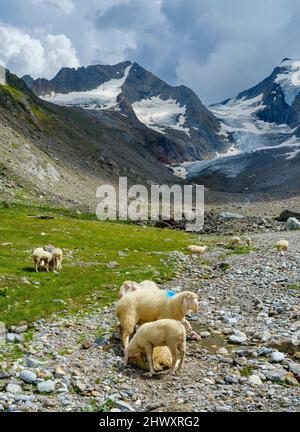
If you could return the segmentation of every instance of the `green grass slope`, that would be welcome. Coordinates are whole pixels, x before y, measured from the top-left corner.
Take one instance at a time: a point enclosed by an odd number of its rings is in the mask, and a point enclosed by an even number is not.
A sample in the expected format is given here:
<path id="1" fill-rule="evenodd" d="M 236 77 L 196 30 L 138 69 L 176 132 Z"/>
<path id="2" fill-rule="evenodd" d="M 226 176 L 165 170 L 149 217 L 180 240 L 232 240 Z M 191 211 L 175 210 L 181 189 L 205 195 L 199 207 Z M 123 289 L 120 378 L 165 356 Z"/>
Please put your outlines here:
<path id="1" fill-rule="evenodd" d="M 184 251 L 189 243 L 196 240 L 192 235 L 186 233 L 142 227 L 134 225 L 96 221 L 92 215 L 78 215 L 53 209 L 14 205 L 9 209 L 0 208 L 0 320 L 7 325 L 17 324 L 23 321 L 28 323 L 57 311 L 65 309 L 76 310 L 95 300 L 104 305 L 117 298 L 117 291 L 124 280 L 140 281 L 146 279 L 161 281 L 173 277 L 176 263 L 166 263 L 169 252 L 177 250 Z M 35 273 L 31 256 L 33 248 L 50 244 L 63 248 L 65 255 L 61 274 L 43 272 Z M 32 218 L 36 215 L 46 215 L 55 216 L 54 220 L 47 220 Z M 116 261 L 120 265 L 113 270 L 107 267 L 108 261 Z M 126 256 L 120 256 L 119 252 L 123 252 Z"/>

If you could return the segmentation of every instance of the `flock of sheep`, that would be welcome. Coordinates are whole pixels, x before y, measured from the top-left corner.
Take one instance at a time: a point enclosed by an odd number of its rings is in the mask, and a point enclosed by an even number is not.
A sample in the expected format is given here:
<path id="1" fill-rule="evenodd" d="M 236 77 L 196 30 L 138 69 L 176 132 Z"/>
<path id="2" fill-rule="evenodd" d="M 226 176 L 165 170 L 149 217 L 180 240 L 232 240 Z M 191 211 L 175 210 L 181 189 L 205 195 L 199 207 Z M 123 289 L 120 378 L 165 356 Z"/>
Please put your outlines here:
<path id="1" fill-rule="evenodd" d="M 48 246 L 36 248 L 32 255 L 35 266 L 36 273 L 37 272 L 45 270 L 48 272 L 51 271 L 60 271 L 62 268 L 63 253 L 61 249 L 51 245 Z"/>
<path id="2" fill-rule="evenodd" d="M 185 318 L 186 314 L 191 311 L 195 313 L 198 311 L 198 297 L 195 293 L 188 291 L 181 292 L 177 294 L 171 291 L 162 290 L 156 283 L 147 280 L 140 283 L 129 281 L 124 282 L 119 291 L 119 300 L 116 305 L 116 314 L 119 322 L 118 329 L 119 336 L 125 351 L 124 363 L 130 362 L 144 369 L 148 368 L 142 358 L 145 353 L 151 375 L 160 370 L 168 368 L 163 374 L 174 373 L 183 368 L 186 350 L 186 333 L 195 340 L 200 338 Z M 34 250 L 33 255 L 36 272 L 41 270 L 52 271 L 61 271 L 63 255 L 62 249 L 51 246 L 40 247 Z M 190 245 L 187 249 L 190 254 L 201 255 L 207 251 L 207 246 L 200 246 Z M 277 251 L 287 251 L 289 247 L 288 240 L 281 240 L 276 243 Z M 230 242 L 231 247 L 237 247 L 243 243 L 239 237 L 233 237 Z M 252 245 L 251 238 L 246 238 L 245 243 L 249 249 Z M 134 334 L 136 327 L 139 323 L 141 325 Z"/>

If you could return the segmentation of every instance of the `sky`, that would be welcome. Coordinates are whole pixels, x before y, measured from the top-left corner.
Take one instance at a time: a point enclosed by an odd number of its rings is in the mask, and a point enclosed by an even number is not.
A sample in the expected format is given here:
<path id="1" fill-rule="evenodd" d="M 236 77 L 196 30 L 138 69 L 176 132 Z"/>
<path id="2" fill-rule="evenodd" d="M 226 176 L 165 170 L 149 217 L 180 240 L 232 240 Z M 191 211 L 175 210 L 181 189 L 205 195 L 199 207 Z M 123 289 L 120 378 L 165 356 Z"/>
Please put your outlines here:
<path id="1" fill-rule="evenodd" d="M 75 67 L 93 64 L 113 64 L 126 60 L 135 61 L 172 85 L 183 84 L 193 89 L 205 104 L 215 103 L 234 96 L 264 79 L 283 58 L 300 58 L 300 2 L 296 0 L 109 0 L 0 0 L 0 63 L 18 75 L 30 74 L 34 77 L 53 78 L 62 66 Z"/>

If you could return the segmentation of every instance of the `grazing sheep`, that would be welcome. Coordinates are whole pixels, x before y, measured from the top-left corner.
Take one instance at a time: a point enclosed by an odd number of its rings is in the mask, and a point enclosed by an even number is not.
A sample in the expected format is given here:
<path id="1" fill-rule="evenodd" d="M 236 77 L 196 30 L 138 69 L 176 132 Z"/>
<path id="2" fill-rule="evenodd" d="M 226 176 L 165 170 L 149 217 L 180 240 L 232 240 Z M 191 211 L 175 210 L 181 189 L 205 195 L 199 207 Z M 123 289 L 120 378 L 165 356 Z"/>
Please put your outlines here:
<path id="1" fill-rule="evenodd" d="M 238 237 L 233 237 L 230 242 L 231 246 L 236 247 L 240 245 L 241 243 L 241 239 Z"/>
<path id="2" fill-rule="evenodd" d="M 52 253 L 52 258 L 50 264 L 50 266 L 51 270 L 60 271 L 62 267 L 63 253 L 63 251 L 59 248 L 55 248 Z"/>
<path id="3" fill-rule="evenodd" d="M 289 242 L 286 240 L 281 240 L 276 243 L 276 247 L 278 251 L 288 251 L 289 247 Z"/>
<path id="4" fill-rule="evenodd" d="M 184 319 L 188 311 L 198 312 L 198 298 L 195 293 L 187 291 L 182 292 L 172 297 L 168 297 L 167 292 L 162 290 L 155 291 L 153 290 L 138 290 L 126 295 L 116 303 L 116 313 L 120 324 L 119 329 L 120 337 L 126 349 L 128 344 L 130 335 L 133 334 L 136 324 L 155 321 L 161 319 L 175 319 L 182 322 L 188 331 L 192 331 L 190 324 Z"/>
<path id="5" fill-rule="evenodd" d="M 132 281 L 125 281 L 120 288 L 119 293 L 119 298 L 121 298 L 130 293 L 136 291 L 140 289 L 155 289 L 159 290 L 160 289 L 158 285 L 154 282 L 149 280 L 146 280 L 140 283 L 139 283 Z"/>
<path id="6" fill-rule="evenodd" d="M 127 364 L 130 359 L 138 357 L 144 352 L 146 353 L 151 376 L 155 373 L 153 365 L 153 348 L 156 347 L 166 346 L 169 348 L 172 355 L 172 361 L 171 368 L 165 373 L 174 375 L 179 353 L 180 359 L 178 370 L 180 370 L 183 366 L 185 357 L 186 343 L 186 332 L 184 327 L 179 321 L 171 319 L 161 319 L 154 322 L 144 324 L 139 328 L 127 347 L 126 346 L 124 363 Z"/>
<path id="7" fill-rule="evenodd" d="M 190 254 L 200 255 L 204 254 L 207 250 L 208 249 L 207 246 L 200 246 L 190 245 L 192 246 L 188 246 L 187 250 L 188 250 Z"/>
<path id="8" fill-rule="evenodd" d="M 50 263 L 52 259 L 52 255 L 48 252 L 46 251 L 42 248 L 36 248 L 33 253 L 32 256 L 35 264 L 35 268 L 36 272 L 44 268 L 49 272 L 49 269 Z"/>
<path id="9" fill-rule="evenodd" d="M 249 237 L 248 239 L 247 237 L 245 241 L 248 248 L 251 248 L 252 244 L 252 239 Z"/>

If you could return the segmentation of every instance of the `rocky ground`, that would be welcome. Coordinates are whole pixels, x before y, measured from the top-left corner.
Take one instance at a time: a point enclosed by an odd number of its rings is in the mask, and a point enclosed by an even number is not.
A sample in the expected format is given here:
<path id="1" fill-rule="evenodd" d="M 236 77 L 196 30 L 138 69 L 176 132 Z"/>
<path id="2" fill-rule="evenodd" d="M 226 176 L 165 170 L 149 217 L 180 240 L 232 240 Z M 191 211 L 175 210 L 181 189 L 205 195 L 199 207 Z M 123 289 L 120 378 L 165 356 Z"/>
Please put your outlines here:
<path id="1" fill-rule="evenodd" d="M 174 252 L 185 265 L 185 270 L 178 270 L 177 278 L 163 287 L 177 291 L 188 289 L 198 293 L 200 301 L 199 313 L 190 317 L 191 324 L 201 335 L 201 342 L 188 341 L 186 365 L 183 371 L 175 376 L 156 376 L 150 379 L 143 371 L 131 366 L 125 368 L 122 361 L 120 345 L 115 333 L 114 305 L 101 310 L 94 305 L 74 315 L 64 311 L 48 319 L 35 322 L 32 328 L 22 327 L 12 328 L 7 336 L 9 341 L 2 349 L 4 356 L 0 368 L 0 411 L 97 411 L 104 410 L 125 411 L 300 411 L 300 232 L 267 232 L 253 235 L 253 249 L 251 253 L 231 254 L 220 245 L 212 249 L 202 258 L 190 257 Z M 284 237 L 290 241 L 290 252 L 277 252 L 274 247 L 275 242 Z M 18 348 L 19 358 L 13 360 L 12 356 Z"/>

